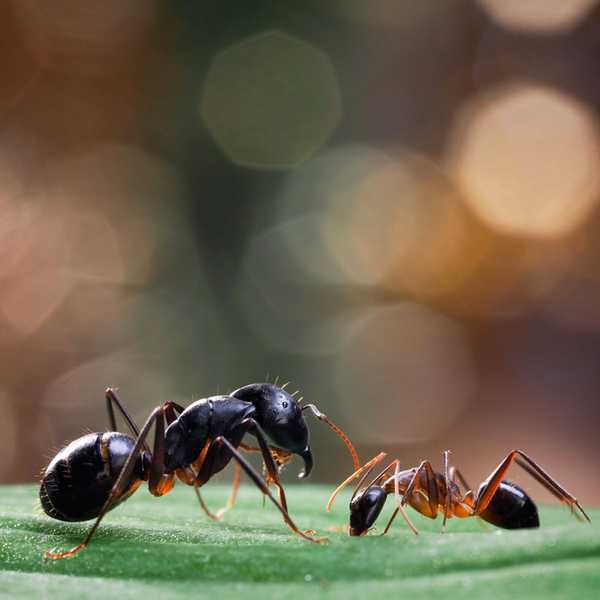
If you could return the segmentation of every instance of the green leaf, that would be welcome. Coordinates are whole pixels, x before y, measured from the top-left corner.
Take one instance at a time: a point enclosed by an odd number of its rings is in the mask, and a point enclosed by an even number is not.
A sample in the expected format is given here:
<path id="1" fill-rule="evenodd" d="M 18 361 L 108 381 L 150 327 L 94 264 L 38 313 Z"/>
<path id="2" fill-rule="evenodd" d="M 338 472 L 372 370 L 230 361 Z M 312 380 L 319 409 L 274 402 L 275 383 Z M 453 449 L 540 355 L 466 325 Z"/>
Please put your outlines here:
<path id="1" fill-rule="evenodd" d="M 291 515 L 302 529 L 313 528 L 331 538 L 327 545 L 311 544 L 293 535 L 282 522 L 279 513 L 268 504 L 263 507 L 259 492 L 248 485 L 242 488 L 237 506 L 219 523 L 213 523 L 201 514 L 192 490 L 181 486 L 167 496 L 157 499 L 142 490 L 107 516 L 90 547 L 71 559 L 43 561 L 42 552 L 53 547 L 67 549 L 81 541 L 90 524 L 69 524 L 51 520 L 36 509 L 37 489 L 32 486 L 4 486 L 0 502 L 0 597 L 20 597 L 85 598 L 140 598 L 143 593 L 153 598 L 214 597 L 220 600 L 258 598 L 301 598 L 318 593 L 320 597 L 368 600 L 385 598 L 390 593 L 413 599 L 454 598 L 458 597 L 508 599 L 565 598 L 598 599 L 600 592 L 600 510 L 589 510 L 593 525 L 577 523 L 561 506 L 540 507 L 541 529 L 525 531 L 484 530 L 476 519 L 450 520 L 447 534 L 439 534 L 441 520 L 432 521 L 414 514 L 414 520 L 421 533 L 418 537 L 409 532 L 399 517 L 389 535 L 352 538 L 330 529 L 347 525 L 347 495 L 339 498 L 332 515 L 323 511 L 330 488 L 306 485 L 288 486 Z M 204 496 L 213 509 L 222 506 L 228 494 L 228 488 L 213 484 L 205 488 Z M 389 502 L 379 521 L 381 528 L 394 503 Z"/>

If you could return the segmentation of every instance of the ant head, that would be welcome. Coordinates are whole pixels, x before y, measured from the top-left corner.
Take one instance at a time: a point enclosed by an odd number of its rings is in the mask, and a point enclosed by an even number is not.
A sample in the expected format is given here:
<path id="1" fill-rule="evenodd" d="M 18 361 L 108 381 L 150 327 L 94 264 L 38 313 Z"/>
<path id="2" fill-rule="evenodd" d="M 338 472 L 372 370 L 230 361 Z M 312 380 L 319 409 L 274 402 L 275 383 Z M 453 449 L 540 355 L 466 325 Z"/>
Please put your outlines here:
<path id="1" fill-rule="evenodd" d="M 252 403 L 256 408 L 255 418 L 269 438 L 279 447 L 299 455 L 304 461 L 304 471 L 298 476 L 303 477 L 308 476 L 313 467 L 313 459 L 309 444 L 309 431 L 299 403 L 288 393 L 283 389 L 273 384 L 267 383 L 251 384 L 238 389 L 230 394 L 234 397 Z"/>
<path id="2" fill-rule="evenodd" d="M 370 527 L 372 526 L 378 517 L 385 503 L 387 495 L 384 489 L 379 486 L 372 486 L 358 493 L 353 497 L 350 503 L 350 519 L 349 534 L 352 536 L 358 536 L 365 535 Z"/>

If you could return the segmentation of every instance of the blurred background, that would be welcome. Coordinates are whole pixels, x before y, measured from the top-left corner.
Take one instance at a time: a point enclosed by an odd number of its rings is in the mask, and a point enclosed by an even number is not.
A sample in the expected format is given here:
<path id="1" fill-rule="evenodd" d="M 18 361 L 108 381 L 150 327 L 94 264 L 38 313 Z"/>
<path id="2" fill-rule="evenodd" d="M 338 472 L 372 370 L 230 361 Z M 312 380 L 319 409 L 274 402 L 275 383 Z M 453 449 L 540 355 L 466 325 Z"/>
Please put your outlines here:
<path id="1" fill-rule="evenodd" d="M 0 24 L 0 482 L 34 481 L 51 455 L 68 440 L 107 426 L 103 389 L 114 385 L 139 422 L 165 399 L 182 403 L 278 376 L 345 428 L 365 460 L 383 449 L 410 466 L 427 457 L 439 467 L 444 448 L 475 487 L 511 449 L 521 447 L 585 503 L 600 503 L 600 412 L 600 76 L 600 3 L 596 0 L 332 0 L 328 2 L 109 0 L 103 2 L 4 0 Z M 341 442 L 321 424 L 314 421 L 315 481 L 340 481 L 352 468 Z M 538 484 L 512 472 L 538 498 L 549 498 Z M 301 465 L 294 463 L 286 474 L 291 481 Z"/>

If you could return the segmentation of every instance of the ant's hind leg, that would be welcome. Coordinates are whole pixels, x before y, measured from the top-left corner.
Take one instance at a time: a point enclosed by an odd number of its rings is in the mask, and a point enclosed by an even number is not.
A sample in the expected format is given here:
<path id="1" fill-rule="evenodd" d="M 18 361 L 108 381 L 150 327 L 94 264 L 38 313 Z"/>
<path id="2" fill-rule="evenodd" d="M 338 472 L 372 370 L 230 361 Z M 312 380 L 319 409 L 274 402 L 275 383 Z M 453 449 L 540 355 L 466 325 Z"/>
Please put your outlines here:
<path id="1" fill-rule="evenodd" d="M 587 521 L 590 522 L 589 516 L 585 512 L 575 497 L 568 492 L 564 488 L 529 457 L 523 452 L 519 450 L 512 450 L 492 473 L 488 478 L 485 483 L 487 483 L 482 494 L 476 500 L 474 512 L 478 515 L 485 511 L 490 502 L 512 463 L 515 462 L 563 503 L 568 505 L 574 514 L 580 518 L 579 514 L 575 512 L 573 507 L 576 507 Z"/>
<path id="2" fill-rule="evenodd" d="M 157 424 L 162 423 L 164 416 L 164 407 L 162 406 L 154 410 L 144 425 L 136 441 L 133 449 L 129 455 L 115 483 L 112 488 L 108 497 L 101 509 L 92 527 L 84 539 L 83 542 L 67 551 L 59 552 L 48 551 L 44 553 L 44 558 L 59 559 L 73 556 L 83 549 L 88 546 L 103 518 L 117 499 L 131 488 L 131 478 L 135 468 L 136 462 L 145 443 L 147 437 L 153 424 Z"/>

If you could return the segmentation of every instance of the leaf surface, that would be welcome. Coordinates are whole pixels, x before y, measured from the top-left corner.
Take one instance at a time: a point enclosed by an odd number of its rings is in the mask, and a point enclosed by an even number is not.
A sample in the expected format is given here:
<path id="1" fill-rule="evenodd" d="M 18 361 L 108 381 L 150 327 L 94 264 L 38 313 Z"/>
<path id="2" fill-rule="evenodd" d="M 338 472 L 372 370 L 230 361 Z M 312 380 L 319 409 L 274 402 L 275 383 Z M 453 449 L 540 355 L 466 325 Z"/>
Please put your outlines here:
<path id="1" fill-rule="evenodd" d="M 524 531 L 484 530 L 476 519 L 449 520 L 449 533 L 440 534 L 441 519 L 432 521 L 411 513 L 422 534 L 414 537 L 399 518 L 387 537 L 350 538 L 338 529 L 347 524 L 347 496 L 339 497 L 334 512 L 327 514 L 324 509 L 330 488 L 298 484 L 287 488 L 291 513 L 300 528 L 313 528 L 330 538 L 327 545 L 310 544 L 293 535 L 282 522 L 279 513 L 268 504 L 263 507 L 259 492 L 249 486 L 242 486 L 237 506 L 219 523 L 213 523 L 201 514 L 192 490 L 179 486 L 170 495 L 157 499 L 142 491 L 108 514 L 89 548 L 73 558 L 59 561 L 43 561 L 42 551 L 52 548 L 66 549 L 80 542 L 90 524 L 61 523 L 38 513 L 35 486 L 3 486 L 0 507 L 0 597 L 105 598 L 140 598 L 145 592 L 153 598 L 270 598 L 303 599 L 318 592 L 319 597 L 369 600 L 369 593 L 381 598 L 390 593 L 417 599 L 465 597 L 510 599 L 573 598 L 580 600 L 600 598 L 600 509 L 589 510 L 593 525 L 577 523 L 561 506 L 540 507 L 541 529 Z M 225 502 L 229 488 L 213 484 L 205 487 L 205 499 L 215 510 Z M 394 504 L 390 502 L 378 522 L 382 528 Z"/>

